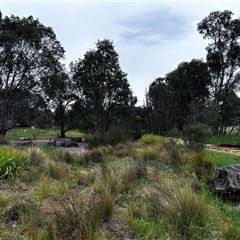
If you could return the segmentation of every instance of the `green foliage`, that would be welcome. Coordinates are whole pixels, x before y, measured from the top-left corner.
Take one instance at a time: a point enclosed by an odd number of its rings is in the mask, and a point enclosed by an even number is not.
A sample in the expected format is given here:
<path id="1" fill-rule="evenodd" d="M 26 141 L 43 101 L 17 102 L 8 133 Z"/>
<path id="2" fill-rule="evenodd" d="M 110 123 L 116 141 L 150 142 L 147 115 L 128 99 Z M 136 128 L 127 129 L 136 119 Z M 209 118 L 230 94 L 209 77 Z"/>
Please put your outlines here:
<path id="1" fill-rule="evenodd" d="M 207 142 L 209 135 L 208 128 L 209 127 L 203 124 L 197 124 L 195 125 L 186 126 L 184 129 L 184 142 L 187 147 L 194 151 L 199 152 L 203 150 Z"/>
<path id="2" fill-rule="evenodd" d="M 152 134 L 146 134 L 148 135 L 143 135 L 139 140 L 139 142 L 145 145 L 150 145 L 158 143 L 161 143 L 165 141 L 165 137 Z"/>
<path id="3" fill-rule="evenodd" d="M 209 86 L 211 83 L 211 76 L 206 63 L 202 60 L 194 59 L 189 62 L 183 62 L 179 64 L 177 68 L 168 74 L 166 76 L 165 80 L 174 98 L 173 103 L 171 107 L 174 106 L 174 126 L 178 126 L 178 130 L 182 130 L 182 129 L 191 119 L 191 123 L 196 123 L 200 121 L 202 112 L 204 107 L 205 100 L 209 95 Z"/>
<path id="4" fill-rule="evenodd" d="M 4 146 L 0 147 L 0 178 L 6 178 L 4 177 L 11 178 L 15 178 L 22 172 L 23 172 L 27 165 L 29 161 L 29 159 L 26 153 L 26 152 L 12 148 L 8 146 Z"/>
<path id="5" fill-rule="evenodd" d="M 0 53 L 2 57 L 0 63 L 2 80 L 0 83 L 0 90 L 1 96 L 0 125 L 0 136 L 5 136 L 6 132 L 20 122 L 28 125 L 32 123 L 36 116 L 38 107 L 43 107 L 45 99 L 43 98 L 44 94 L 43 85 L 41 81 L 43 76 L 45 77 L 50 76 L 59 65 L 59 61 L 64 57 L 64 50 L 52 29 L 41 24 L 38 19 L 34 19 L 32 16 L 20 18 L 20 17 L 12 15 L 10 17 L 6 16 L 3 19 L 1 14 L 1 36 L 0 41 L 1 49 Z"/>
<path id="6" fill-rule="evenodd" d="M 103 145 L 112 145 L 114 146 L 120 143 L 125 143 L 130 138 L 126 128 L 126 126 L 113 126 L 104 134 L 102 142 Z"/>
<path id="7" fill-rule="evenodd" d="M 120 143 L 125 143 L 130 138 L 128 133 L 125 127 L 123 126 L 118 126 L 114 125 L 109 128 L 109 130 L 102 134 L 101 133 L 97 131 L 92 134 L 89 134 L 86 139 L 89 147 L 91 148 L 100 146 L 105 145 L 105 146 L 110 145 L 114 146 Z"/>
<path id="8" fill-rule="evenodd" d="M 81 112 L 82 119 L 81 124 L 83 128 L 92 130 L 100 133 L 100 137 L 103 137 L 104 133 L 108 130 L 110 126 L 117 124 L 121 124 L 127 121 L 130 115 L 132 106 L 134 106 L 137 100 L 133 95 L 127 78 L 127 74 L 121 70 L 119 63 L 119 58 L 114 48 L 113 42 L 107 39 L 98 40 L 96 44 L 96 49 L 89 50 L 85 53 L 84 58 L 79 60 L 72 68 L 73 76 L 73 80 L 76 87 L 75 89 L 79 95 L 79 100 L 75 103 L 76 111 Z"/>
<path id="9" fill-rule="evenodd" d="M 234 120 L 236 121 L 238 115 L 239 99 L 235 93 L 239 84 L 238 69 L 239 71 L 239 56 L 240 52 L 239 35 L 239 28 L 240 22 L 239 18 L 233 20 L 233 13 L 227 9 L 223 11 L 213 11 L 199 23 L 197 29 L 200 34 L 202 34 L 203 38 L 210 41 L 206 49 L 207 51 L 207 65 L 211 73 L 212 83 L 212 92 L 214 111 L 216 116 L 213 122 L 214 122 L 215 133 L 224 133 L 228 125 Z"/>

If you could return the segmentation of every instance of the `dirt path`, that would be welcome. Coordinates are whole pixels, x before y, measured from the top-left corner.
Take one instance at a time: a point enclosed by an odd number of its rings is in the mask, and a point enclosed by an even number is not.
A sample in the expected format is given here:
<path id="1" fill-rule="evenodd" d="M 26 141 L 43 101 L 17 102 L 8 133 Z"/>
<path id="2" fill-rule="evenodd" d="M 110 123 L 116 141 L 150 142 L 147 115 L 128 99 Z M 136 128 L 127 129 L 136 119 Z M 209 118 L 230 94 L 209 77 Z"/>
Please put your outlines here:
<path id="1" fill-rule="evenodd" d="M 206 149 L 213 151 L 222 152 L 230 154 L 239 155 L 240 157 L 240 146 L 220 146 L 216 145 L 208 144 L 206 145 Z M 180 139 L 177 139 L 177 143 L 182 144 L 183 146 L 184 142 L 184 141 Z"/>
<path id="2" fill-rule="evenodd" d="M 234 146 L 229 147 L 231 146 L 227 147 L 220 146 L 210 145 L 210 144 L 205 147 L 208 149 L 214 151 L 222 152 L 230 154 L 239 155 L 240 155 L 240 147 L 232 147 Z"/>

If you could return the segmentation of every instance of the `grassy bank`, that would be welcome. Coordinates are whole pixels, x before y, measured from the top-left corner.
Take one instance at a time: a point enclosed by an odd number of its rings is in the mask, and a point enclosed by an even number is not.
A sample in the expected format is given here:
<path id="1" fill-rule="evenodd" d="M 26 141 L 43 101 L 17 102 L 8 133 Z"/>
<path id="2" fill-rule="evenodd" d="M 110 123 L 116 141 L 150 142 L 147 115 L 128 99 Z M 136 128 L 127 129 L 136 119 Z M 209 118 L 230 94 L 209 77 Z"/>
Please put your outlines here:
<path id="1" fill-rule="evenodd" d="M 47 148 L 43 149 L 31 148 L 15 153 L 11 148 L 1 147 L 1 164 L 9 164 L 7 156 L 11 156 L 11 163 L 15 168 L 7 168 L 1 173 L 0 190 L 0 239 L 87 239 L 104 239 L 108 240 L 121 239 L 239 239 L 240 233 L 240 228 L 238 224 L 240 217 L 238 213 L 239 203 L 225 201 L 214 194 L 213 188 L 214 172 L 217 167 L 240 162 L 238 157 L 221 153 L 206 151 L 199 153 L 193 153 L 184 147 L 160 138 L 146 138 L 137 142 L 130 142 L 113 147 L 109 146 L 87 150 L 80 155 L 72 154 Z M 20 162 L 18 156 L 24 158 L 24 164 L 15 164 Z"/>

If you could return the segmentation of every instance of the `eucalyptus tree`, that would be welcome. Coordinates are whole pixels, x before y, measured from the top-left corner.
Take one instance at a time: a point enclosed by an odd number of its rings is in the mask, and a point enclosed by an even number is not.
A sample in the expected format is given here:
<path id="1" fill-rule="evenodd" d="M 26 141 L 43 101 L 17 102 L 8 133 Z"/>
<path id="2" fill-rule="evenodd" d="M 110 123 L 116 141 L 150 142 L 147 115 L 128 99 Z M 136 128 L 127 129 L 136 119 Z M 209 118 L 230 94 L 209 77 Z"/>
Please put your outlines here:
<path id="1" fill-rule="evenodd" d="M 198 24 L 198 32 L 203 35 L 203 38 L 210 41 L 206 48 L 207 52 L 207 62 L 212 78 L 212 87 L 211 91 L 214 102 L 214 110 L 219 119 L 215 128 L 215 133 L 225 133 L 229 119 L 226 117 L 230 107 L 229 102 L 232 98 L 232 91 L 236 93 L 239 88 L 240 79 L 239 75 L 240 59 L 240 18 L 234 19 L 232 18 L 233 14 L 231 11 L 226 10 L 224 11 L 216 11 L 212 12 Z"/>
<path id="2" fill-rule="evenodd" d="M 44 97 L 41 77 L 51 75 L 59 64 L 59 62 L 64 56 L 64 50 L 57 38 L 52 28 L 46 27 L 40 23 L 38 19 L 34 19 L 32 16 L 20 18 L 14 15 L 2 17 L 0 13 L 0 136 L 4 137 L 7 131 L 15 127 L 21 119 L 25 117 L 28 113 L 43 103 Z"/>
<path id="3" fill-rule="evenodd" d="M 209 89 L 211 85 L 211 77 L 206 63 L 202 62 L 204 60 L 194 59 L 190 62 L 183 62 L 176 67 L 178 68 L 167 74 L 165 80 L 170 92 L 172 92 L 174 99 L 175 125 L 179 130 L 183 129 L 184 125 L 189 124 L 189 120 L 193 124 L 198 124 L 201 120 L 201 115 L 204 109 L 206 101 L 209 96 Z"/>
<path id="4" fill-rule="evenodd" d="M 170 91 L 170 89 L 166 83 L 164 78 L 158 78 L 151 83 L 147 92 L 146 93 L 146 104 L 145 109 L 146 113 L 146 117 L 148 121 L 148 131 L 152 132 L 156 134 L 165 135 L 174 127 L 176 117 L 175 110 L 174 93 Z"/>
<path id="5" fill-rule="evenodd" d="M 60 137 L 65 137 L 66 132 L 72 129 L 76 126 L 78 122 L 77 117 L 72 114 L 72 106 L 76 99 L 76 95 L 74 89 L 74 87 L 71 76 L 71 73 L 67 71 L 64 65 L 60 65 L 53 74 L 48 76 L 44 76 L 42 79 L 45 95 L 49 105 L 54 111 L 54 121 L 56 126 L 59 127 L 60 133 Z"/>
<path id="6" fill-rule="evenodd" d="M 109 127 L 114 124 L 119 125 L 123 123 L 128 117 L 132 106 L 134 106 L 137 100 L 133 95 L 132 91 L 128 82 L 127 75 L 126 73 L 122 71 L 119 62 L 119 56 L 115 50 L 113 42 L 107 39 L 97 41 L 95 50 L 94 48 L 86 52 L 83 59 L 79 59 L 72 67 L 74 84 L 79 97 L 77 104 L 79 106 L 79 113 L 81 113 L 81 117 L 89 129 L 93 130 L 100 134 L 102 140 L 104 133 L 108 131 Z"/>

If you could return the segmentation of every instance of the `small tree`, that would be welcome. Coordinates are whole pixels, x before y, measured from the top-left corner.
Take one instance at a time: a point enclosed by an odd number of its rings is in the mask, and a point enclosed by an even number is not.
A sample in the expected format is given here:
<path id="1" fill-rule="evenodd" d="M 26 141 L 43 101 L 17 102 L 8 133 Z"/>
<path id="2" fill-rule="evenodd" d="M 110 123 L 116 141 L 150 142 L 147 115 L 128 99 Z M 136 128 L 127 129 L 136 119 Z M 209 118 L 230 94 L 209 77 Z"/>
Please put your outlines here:
<path id="1" fill-rule="evenodd" d="M 208 137 L 209 137 L 208 126 L 203 124 L 195 124 L 197 125 L 193 125 L 185 126 L 185 127 L 183 131 L 184 137 L 184 142 L 187 147 L 197 152 L 201 152 L 204 148 L 206 145 Z"/>

